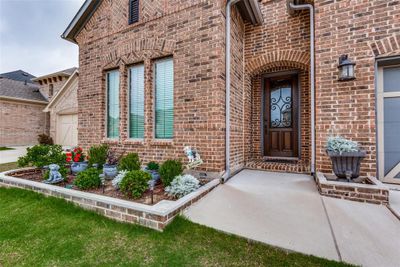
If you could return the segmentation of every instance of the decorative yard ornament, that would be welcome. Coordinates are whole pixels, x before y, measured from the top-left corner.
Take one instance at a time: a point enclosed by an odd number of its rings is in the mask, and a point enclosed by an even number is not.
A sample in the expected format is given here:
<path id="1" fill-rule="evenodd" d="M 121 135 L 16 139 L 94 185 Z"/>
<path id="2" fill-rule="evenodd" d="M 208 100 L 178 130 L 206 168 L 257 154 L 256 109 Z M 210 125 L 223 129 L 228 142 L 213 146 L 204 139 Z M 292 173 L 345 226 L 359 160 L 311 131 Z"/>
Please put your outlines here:
<path id="1" fill-rule="evenodd" d="M 62 176 L 58 170 L 60 169 L 59 165 L 55 164 L 51 164 L 48 166 L 49 172 L 49 177 L 48 179 L 44 181 L 44 183 L 51 184 L 56 184 L 61 182 L 64 180 Z"/>
<path id="2" fill-rule="evenodd" d="M 349 55 L 341 55 L 339 59 L 339 63 L 338 67 L 339 71 L 339 81 L 347 81 L 355 79 L 355 74 L 354 69 L 356 64 L 349 59 L 348 56 Z"/>
<path id="3" fill-rule="evenodd" d="M 200 155 L 197 151 L 197 150 L 189 146 L 185 146 L 184 149 L 184 151 L 189 160 L 189 162 L 186 166 L 187 169 L 189 169 L 197 167 L 203 163 L 202 159 L 201 159 Z"/>

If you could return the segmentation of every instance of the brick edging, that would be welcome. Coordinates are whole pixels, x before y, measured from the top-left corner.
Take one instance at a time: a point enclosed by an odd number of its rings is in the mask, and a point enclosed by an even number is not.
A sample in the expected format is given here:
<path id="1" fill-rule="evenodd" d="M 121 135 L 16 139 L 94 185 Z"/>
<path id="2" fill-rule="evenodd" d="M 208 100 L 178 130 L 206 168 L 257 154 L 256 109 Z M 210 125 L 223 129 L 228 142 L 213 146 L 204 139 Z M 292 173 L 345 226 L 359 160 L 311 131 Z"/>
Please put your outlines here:
<path id="1" fill-rule="evenodd" d="M 209 192 L 219 185 L 219 179 L 212 180 L 208 183 L 197 190 L 175 201 L 164 200 L 152 206 L 100 195 L 75 190 L 28 180 L 13 177 L 6 175 L 15 171 L 0 172 L 0 187 L 9 187 L 26 189 L 40 193 L 46 196 L 51 196 L 64 199 L 74 203 L 82 208 L 93 211 L 99 214 L 112 219 L 125 222 L 139 224 L 157 230 L 161 231 L 172 221 L 174 217 L 181 213 L 184 209 L 196 202 Z"/>

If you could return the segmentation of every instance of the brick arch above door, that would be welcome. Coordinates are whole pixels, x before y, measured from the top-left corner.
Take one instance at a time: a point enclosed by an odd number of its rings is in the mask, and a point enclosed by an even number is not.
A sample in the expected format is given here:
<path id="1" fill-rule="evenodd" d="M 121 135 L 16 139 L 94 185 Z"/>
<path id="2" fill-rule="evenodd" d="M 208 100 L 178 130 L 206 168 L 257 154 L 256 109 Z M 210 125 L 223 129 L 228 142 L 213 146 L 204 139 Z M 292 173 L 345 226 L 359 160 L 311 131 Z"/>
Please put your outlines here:
<path id="1" fill-rule="evenodd" d="M 259 74 L 267 69 L 270 69 L 278 67 L 290 67 L 296 69 L 308 70 L 310 63 L 310 57 L 309 53 L 307 53 L 295 50 L 279 50 L 275 51 L 269 52 L 251 61 L 246 64 L 246 70 L 249 75 L 253 76 Z"/>

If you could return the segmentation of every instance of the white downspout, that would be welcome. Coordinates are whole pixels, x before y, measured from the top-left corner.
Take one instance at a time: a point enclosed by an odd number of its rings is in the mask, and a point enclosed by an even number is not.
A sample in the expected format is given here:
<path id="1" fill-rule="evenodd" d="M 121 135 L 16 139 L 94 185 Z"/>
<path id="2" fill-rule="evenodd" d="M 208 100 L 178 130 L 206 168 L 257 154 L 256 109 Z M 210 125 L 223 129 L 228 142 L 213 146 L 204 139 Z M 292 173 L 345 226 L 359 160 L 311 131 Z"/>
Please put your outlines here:
<path id="1" fill-rule="evenodd" d="M 225 166 L 225 173 L 223 176 L 223 182 L 230 178 L 231 174 L 230 165 L 230 92 L 231 76 L 230 72 L 231 58 L 230 52 L 231 48 L 231 34 L 230 36 L 231 28 L 231 6 L 242 0 L 227 0 L 226 7 L 226 16 L 225 39 L 226 37 L 225 52 L 226 84 L 225 88 L 226 92 L 226 122 L 225 120 L 226 125 L 226 129 L 225 146 L 226 146 L 225 153 L 225 157 L 226 161 Z"/>
<path id="2" fill-rule="evenodd" d="M 296 5 L 290 2 L 290 8 L 294 10 L 303 10 L 308 9 L 310 13 L 310 48 L 311 72 L 310 77 L 311 75 L 311 174 L 314 175 L 315 173 L 315 161 L 316 163 L 315 156 L 315 65 L 314 58 L 315 60 L 314 43 L 315 38 L 314 29 L 314 7 L 310 4 L 302 4 Z"/>

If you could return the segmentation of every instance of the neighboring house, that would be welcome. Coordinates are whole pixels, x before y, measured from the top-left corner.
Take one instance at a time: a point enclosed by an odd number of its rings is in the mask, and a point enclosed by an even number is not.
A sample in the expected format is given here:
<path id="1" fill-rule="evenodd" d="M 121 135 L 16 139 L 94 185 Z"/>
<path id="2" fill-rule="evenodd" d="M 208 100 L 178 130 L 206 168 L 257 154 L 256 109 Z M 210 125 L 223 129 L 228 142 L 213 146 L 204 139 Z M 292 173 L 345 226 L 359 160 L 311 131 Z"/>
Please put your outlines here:
<path id="1" fill-rule="evenodd" d="M 18 71 L 0 74 L 0 146 L 25 145 L 29 145 L 37 143 L 37 135 L 48 132 L 48 119 L 46 115 L 43 111 L 47 104 L 47 99 L 40 93 L 39 86 L 31 81 L 34 76 L 19 69 Z"/>
<path id="2" fill-rule="evenodd" d="M 80 88 L 78 92 L 79 114 L 79 144 L 87 148 L 96 143 L 105 143 L 122 151 L 137 151 L 144 161 L 183 157 L 183 147 L 189 145 L 197 148 L 205 162 L 200 169 L 210 174 L 228 176 L 244 167 L 278 171 L 313 173 L 317 170 L 331 171 L 330 161 L 325 152 L 326 139 L 332 131 L 359 142 L 368 153 L 362 165 L 362 173 L 376 175 L 384 181 L 400 182 L 400 143 L 397 136 L 400 128 L 400 71 L 400 4 L 396 1 L 365 0 L 353 1 L 241 0 L 237 1 L 131 0 L 87 0 L 64 32 L 63 38 L 78 44 L 80 53 Z M 346 80 L 339 80 L 338 58 L 345 54 L 356 64 L 354 80 L 350 72 Z M 310 27 L 315 26 L 315 49 L 312 45 Z M 227 2 L 234 3 L 233 7 L 226 12 Z M 310 15 L 309 6 L 314 12 L 315 20 Z M 226 41 L 225 26 L 230 31 Z M 291 3 L 298 8 L 289 8 Z"/>
<path id="3" fill-rule="evenodd" d="M 48 105 L 43 110 L 44 112 L 48 112 L 50 121 L 49 126 L 49 133 L 55 143 L 69 147 L 77 146 L 78 109 L 77 96 L 79 74 L 77 67 L 64 70 L 32 79 L 41 86 L 41 91 L 43 94 L 49 101 Z"/>
<path id="4" fill-rule="evenodd" d="M 73 146 L 77 144 L 77 98 L 76 94 L 78 83 L 78 77 L 77 68 L 72 68 L 36 78 L 36 77 L 21 70 L 2 74 L 0 74 L 0 146 L 21 145 L 29 145 L 36 144 L 38 135 L 43 133 L 51 135 L 56 143 L 68 146 Z"/>

